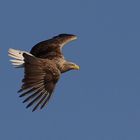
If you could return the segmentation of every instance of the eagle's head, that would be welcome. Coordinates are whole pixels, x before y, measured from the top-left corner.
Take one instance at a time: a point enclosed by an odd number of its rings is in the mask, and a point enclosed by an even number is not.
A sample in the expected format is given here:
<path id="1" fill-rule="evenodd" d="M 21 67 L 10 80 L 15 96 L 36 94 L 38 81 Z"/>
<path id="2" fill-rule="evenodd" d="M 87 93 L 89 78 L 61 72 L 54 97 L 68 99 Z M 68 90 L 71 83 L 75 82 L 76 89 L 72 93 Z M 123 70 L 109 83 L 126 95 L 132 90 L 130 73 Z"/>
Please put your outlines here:
<path id="1" fill-rule="evenodd" d="M 67 61 L 62 65 L 61 69 L 61 73 L 62 73 L 72 70 L 79 70 L 80 68 L 78 65 L 72 62 Z"/>

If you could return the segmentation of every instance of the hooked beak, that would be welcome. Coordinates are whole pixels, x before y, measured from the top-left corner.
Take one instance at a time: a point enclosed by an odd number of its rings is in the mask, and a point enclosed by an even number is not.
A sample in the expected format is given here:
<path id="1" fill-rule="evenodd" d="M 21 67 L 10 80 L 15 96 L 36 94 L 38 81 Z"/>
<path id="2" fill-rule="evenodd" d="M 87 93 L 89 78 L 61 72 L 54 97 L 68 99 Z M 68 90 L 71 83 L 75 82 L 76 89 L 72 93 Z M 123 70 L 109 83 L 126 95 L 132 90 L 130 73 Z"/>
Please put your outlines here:
<path id="1" fill-rule="evenodd" d="M 75 64 L 73 67 L 75 70 L 79 70 L 81 68 L 79 66 Z"/>

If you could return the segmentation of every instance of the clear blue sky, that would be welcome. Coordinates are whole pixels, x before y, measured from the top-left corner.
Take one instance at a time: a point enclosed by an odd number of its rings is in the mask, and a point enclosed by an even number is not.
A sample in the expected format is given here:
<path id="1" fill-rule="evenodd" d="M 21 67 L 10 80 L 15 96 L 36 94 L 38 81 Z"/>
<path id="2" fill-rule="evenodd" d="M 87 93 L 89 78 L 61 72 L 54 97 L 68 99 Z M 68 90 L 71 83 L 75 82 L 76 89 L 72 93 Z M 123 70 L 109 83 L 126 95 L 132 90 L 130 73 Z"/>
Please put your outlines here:
<path id="1" fill-rule="evenodd" d="M 140 2 L 137 0 L 71 0 L 42 0 L 38 1 L 32 0 L 28 1 L 12 0 L 0 0 L 0 75 L 1 86 L 0 103 L 0 139 L 3 140 L 74 140 L 140 140 L 140 7 Z M 52 99 L 44 110 L 32 113 L 30 109 L 25 109 L 25 105 L 19 97 L 17 92 L 21 85 L 21 80 L 23 76 L 23 69 L 14 69 L 10 63 L 7 54 L 8 48 L 20 49 L 29 51 L 33 45 L 40 41 L 47 39 L 60 33 L 70 33 L 78 35 L 78 40 L 67 45 L 64 49 L 65 57 L 81 66 L 80 71 L 72 71 L 64 74 L 58 84 Z"/>

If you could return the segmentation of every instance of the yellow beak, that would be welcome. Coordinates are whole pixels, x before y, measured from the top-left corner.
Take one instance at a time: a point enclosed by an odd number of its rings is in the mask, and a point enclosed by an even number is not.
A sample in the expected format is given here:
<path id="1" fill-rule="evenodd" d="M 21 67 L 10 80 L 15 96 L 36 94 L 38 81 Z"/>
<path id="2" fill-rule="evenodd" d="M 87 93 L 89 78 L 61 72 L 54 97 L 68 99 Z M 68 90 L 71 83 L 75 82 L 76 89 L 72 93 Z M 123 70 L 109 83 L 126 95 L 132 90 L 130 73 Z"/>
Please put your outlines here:
<path id="1" fill-rule="evenodd" d="M 74 69 L 77 70 L 81 69 L 80 68 L 78 65 L 74 65 Z"/>

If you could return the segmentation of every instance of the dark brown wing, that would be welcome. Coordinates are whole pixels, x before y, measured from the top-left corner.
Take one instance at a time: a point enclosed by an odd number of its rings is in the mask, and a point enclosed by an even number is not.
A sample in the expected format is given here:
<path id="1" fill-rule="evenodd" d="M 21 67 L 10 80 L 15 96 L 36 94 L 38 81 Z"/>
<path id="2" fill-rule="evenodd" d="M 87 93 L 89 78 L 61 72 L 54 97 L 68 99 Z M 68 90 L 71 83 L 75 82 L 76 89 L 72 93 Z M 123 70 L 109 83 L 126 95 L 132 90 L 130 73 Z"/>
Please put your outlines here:
<path id="1" fill-rule="evenodd" d="M 21 97 L 25 96 L 26 97 L 24 101 L 22 102 L 28 102 L 27 108 L 34 104 L 36 104 L 35 105 L 32 111 L 35 111 L 40 105 L 40 109 L 42 109 L 47 103 L 51 96 L 57 82 L 60 76 L 60 72 L 55 65 L 51 60 L 45 60 L 34 57 L 27 54 L 23 54 L 25 63 L 24 68 L 25 66 L 25 75 L 23 81 L 22 79 L 23 84 L 21 90 L 18 91 L 23 93 L 19 96 Z"/>
<path id="2" fill-rule="evenodd" d="M 60 46 L 58 42 L 52 39 L 44 41 L 43 41 L 37 44 L 31 49 L 30 53 L 35 56 L 39 58 L 50 58 L 50 59 L 54 57 L 62 57 L 63 55 L 60 49 Z"/>
<path id="3" fill-rule="evenodd" d="M 40 58 L 44 58 L 53 59 L 55 56 L 55 58 L 58 57 L 63 57 L 62 51 L 61 51 L 63 46 L 69 42 L 76 39 L 77 37 L 75 35 L 69 34 L 59 34 L 59 35 L 52 38 L 48 40 L 44 41 L 41 42 L 37 44 L 31 49 L 30 53 L 35 56 Z"/>

